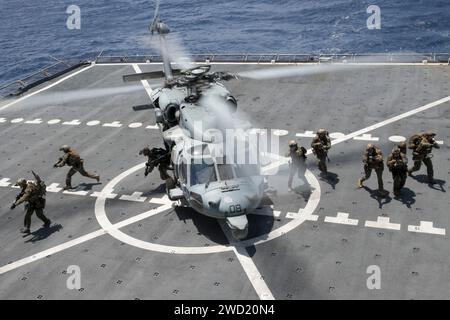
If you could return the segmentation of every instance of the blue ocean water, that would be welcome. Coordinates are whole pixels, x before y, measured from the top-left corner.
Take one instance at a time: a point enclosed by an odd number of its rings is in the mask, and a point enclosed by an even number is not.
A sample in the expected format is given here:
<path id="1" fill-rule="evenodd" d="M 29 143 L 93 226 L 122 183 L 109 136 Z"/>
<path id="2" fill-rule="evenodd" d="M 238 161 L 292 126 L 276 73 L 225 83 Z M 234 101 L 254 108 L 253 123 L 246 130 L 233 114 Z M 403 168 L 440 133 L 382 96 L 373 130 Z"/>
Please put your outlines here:
<path id="1" fill-rule="evenodd" d="M 161 0 L 161 17 L 191 53 L 368 53 L 391 52 L 450 52 L 450 0 L 442 0 L 248 0 L 244 1 L 232 0 L 221 1 L 205 0 Z M 90 57 L 103 50 L 105 55 L 126 55 L 155 53 L 147 43 L 148 25 L 153 16 L 154 2 L 150 0 L 48 0 L 44 1 L 0 0 L 0 84 L 14 80 L 53 62 L 51 56 L 59 58 Z M 77 5 L 81 11 L 81 30 L 69 30 L 66 26 L 67 15 L 66 10 L 69 5 Z M 381 11 L 381 30 L 369 30 L 365 23 L 370 14 L 365 11 L 369 5 L 378 5 Z"/>

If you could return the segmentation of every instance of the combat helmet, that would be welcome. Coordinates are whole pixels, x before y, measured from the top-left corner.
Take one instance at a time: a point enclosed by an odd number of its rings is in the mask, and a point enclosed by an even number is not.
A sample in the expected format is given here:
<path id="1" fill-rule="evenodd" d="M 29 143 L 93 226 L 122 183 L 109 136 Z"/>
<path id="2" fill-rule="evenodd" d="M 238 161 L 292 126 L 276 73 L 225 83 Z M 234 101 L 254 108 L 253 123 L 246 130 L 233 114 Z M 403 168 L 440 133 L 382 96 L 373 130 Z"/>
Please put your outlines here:
<path id="1" fill-rule="evenodd" d="M 70 151 L 70 146 L 66 145 L 62 145 L 64 146 L 61 146 L 59 150 L 61 151 L 68 152 Z"/>
<path id="2" fill-rule="evenodd" d="M 20 186 L 22 187 L 26 185 L 27 184 L 27 180 L 23 178 L 18 178 L 16 182 L 15 186 Z"/>

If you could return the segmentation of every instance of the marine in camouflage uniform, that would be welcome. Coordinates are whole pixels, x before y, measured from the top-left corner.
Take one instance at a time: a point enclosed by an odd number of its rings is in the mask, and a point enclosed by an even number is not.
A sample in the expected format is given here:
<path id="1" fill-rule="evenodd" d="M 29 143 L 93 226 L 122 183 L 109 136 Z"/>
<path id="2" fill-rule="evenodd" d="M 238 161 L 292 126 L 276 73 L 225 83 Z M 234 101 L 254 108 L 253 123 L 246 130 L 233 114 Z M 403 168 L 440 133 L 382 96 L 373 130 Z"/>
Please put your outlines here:
<path id="1" fill-rule="evenodd" d="M 306 167 L 306 161 L 307 157 L 306 154 L 306 150 L 303 146 L 298 146 L 297 142 L 293 140 L 288 142 L 289 147 L 289 151 L 287 155 L 290 157 L 290 162 L 289 166 L 290 170 L 288 182 L 288 188 L 291 189 L 292 187 L 293 176 L 297 173 L 298 178 L 302 179 L 306 183 L 305 175 Z"/>
<path id="2" fill-rule="evenodd" d="M 395 147 L 390 154 L 387 159 L 387 166 L 391 172 L 394 181 L 393 190 L 395 196 L 399 196 L 401 190 L 404 186 L 406 182 L 407 176 L 407 159 L 406 154 L 402 152 L 401 148 Z"/>
<path id="3" fill-rule="evenodd" d="M 318 160 L 318 168 L 323 174 L 327 174 L 327 168 L 326 161 L 328 157 L 328 151 L 331 147 L 331 141 L 328 132 L 324 129 L 319 129 L 316 134 L 312 141 L 311 145 L 313 152 L 316 156 Z"/>
<path id="4" fill-rule="evenodd" d="M 155 167 L 159 167 L 158 168 L 160 174 L 160 178 L 165 181 L 171 178 L 167 171 L 171 169 L 170 166 L 170 152 L 164 149 L 160 148 L 154 148 L 150 149 L 146 147 L 139 152 L 139 155 L 143 155 L 149 158 L 146 164 L 145 176 L 152 172 Z"/>
<path id="5" fill-rule="evenodd" d="M 430 132 L 425 133 L 417 134 L 412 136 L 409 140 L 409 148 L 413 150 L 413 158 L 414 164 L 412 168 L 408 169 L 408 175 L 411 176 L 413 172 L 420 170 L 422 162 L 424 163 L 427 168 L 427 174 L 429 183 L 434 183 L 434 174 L 433 165 L 431 159 L 433 155 L 431 153 L 433 148 L 440 148 L 434 139 L 435 134 Z"/>
<path id="6" fill-rule="evenodd" d="M 71 168 L 67 174 L 66 179 L 66 185 L 64 188 L 64 190 L 72 189 L 71 180 L 72 176 L 78 171 L 82 176 L 88 177 L 94 179 L 98 182 L 101 181 L 99 175 L 94 174 L 87 172 L 84 168 L 84 160 L 80 157 L 76 151 L 67 145 L 64 145 L 59 149 L 65 153 L 63 157 L 59 159 L 59 161 L 53 167 L 62 167 L 65 165 L 71 166 Z"/>
<path id="7" fill-rule="evenodd" d="M 377 176 L 378 186 L 378 191 L 381 195 L 385 193 L 383 186 L 383 181 L 382 176 L 384 168 L 383 157 L 382 152 L 380 148 L 372 144 L 368 144 L 365 151 L 363 156 L 363 160 L 365 176 L 360 178 L 358 181 L 358 187 L 361 188 L 363 187 L 363 182 L 371 177 L 372 170 L 375 170 Z"/>
<path id="8" fill-rule="evenodd" d="M 43 191 L 40 186 L 35 182 L 31 181 L 27 181 L 21 177 L 17 181 L 16 186 L 21 186 L 21 191 L 16 198 L 16 200 L 11 207 L 12 211 L 17 206 L 27 201 L 26 207 L 26 212 L 24 220 L 24 228 L 20 230 L 23 233 L 30 234 L 31 218 L 32 214 L 36 212 L 37 217 L 44 222 L 44 227 L 50 227 L 51 222 L 43 213 L 45 206 L 45 186 Z"/>

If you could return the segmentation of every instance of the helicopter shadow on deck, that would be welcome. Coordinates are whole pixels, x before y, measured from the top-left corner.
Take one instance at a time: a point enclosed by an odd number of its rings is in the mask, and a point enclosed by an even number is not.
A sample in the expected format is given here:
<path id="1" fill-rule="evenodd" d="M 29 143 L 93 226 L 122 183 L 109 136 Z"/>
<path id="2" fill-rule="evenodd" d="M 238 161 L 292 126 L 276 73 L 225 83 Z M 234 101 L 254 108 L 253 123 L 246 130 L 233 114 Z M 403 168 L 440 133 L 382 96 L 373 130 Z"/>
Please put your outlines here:
<path id="1" fill-rule="evenodd" d="M 42 227 L 38 230 L 34 231 L 30 234 L 32 237 L 26 241 L 24 242 L 29 243 L 35 243 L 39 241 L 43 240 L 47 238 L 51 235 L 56 232 L 58 232 L 64 228 L 61 224 L 55 224 L 48 227 Z"/>
<path id="2" fill-rule="evenodd" d="M 182 221 L 191 220 L 195 227 L 199 235 L 202 235 L 214 243 L 221 245 L 226 245 L 230 244 L 217 219 L 206 216 L 196 212 L 193 208 L 185 207 L 181 207 L 177 206 L 174 210 L 178 217 Z M 270 232 L 274 224 L 274 216 L 266 213 L 268 215 L 254 214 L 249 214 L 247 215 L 249 226 L 248 234 L 247 238 L 243 240 L 261 236 Z"/>
<path id="3" fill-rule="evenodd" d="M 429 183 L 427 175 L 421 174 L 419 175 L 415 175 L 412 177 L 410 177 L 420 183 L 427 184 L 428 184 L 430 188 L 435 190 L 440 191 L 445 193 L 446 191 L 444 187 L 444 186 L 446 183 L 446 181 L 439 179 L 434 179 L 434 184 Z"/>
<path id="4" fill-rule="evenodd" d="M 155 196 L 160 197 L 166 194 L 166 185 L 165 183 L 161 183 L 160 185 L 153 189 L 146 192 L 144 192 L 142 196 L 147 197 Z"/>

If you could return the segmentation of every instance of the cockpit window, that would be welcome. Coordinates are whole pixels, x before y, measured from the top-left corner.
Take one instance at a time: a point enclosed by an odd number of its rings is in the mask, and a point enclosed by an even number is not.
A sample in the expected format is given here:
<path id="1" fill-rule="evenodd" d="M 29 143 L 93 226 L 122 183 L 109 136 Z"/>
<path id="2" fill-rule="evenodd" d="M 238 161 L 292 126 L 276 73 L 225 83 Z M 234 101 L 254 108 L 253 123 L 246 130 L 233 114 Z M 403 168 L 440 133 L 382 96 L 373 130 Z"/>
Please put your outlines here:
<path id="1" fill-rule="evenodd" d="M 233 170 L 231 165 L 223 164 L 219 164 L 217 165 L 219 174 L 221 180 L 230 180 L 234 178 Z"/>
<path id="2" fill-rule="evenodd" d="M 246 177 L 256 176 L 260 175 L 260 173 L 259 166 L 255 164 L 244 164 L 240 165 L 237 165 L 235 168 L 237 177 L 241 177 L 239 178 Z"/>
<path id="3" fill-rule="evenodd" d="M 208 164 L 204 162 L 200 164 L 191 164 L 190 166 L 191 170 L 190 183 L 191 185 L 204 184 L 210 182 L 211 182 L 217 181 L 217 178 L 214 166 L 213 164 Z"/>

